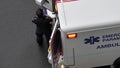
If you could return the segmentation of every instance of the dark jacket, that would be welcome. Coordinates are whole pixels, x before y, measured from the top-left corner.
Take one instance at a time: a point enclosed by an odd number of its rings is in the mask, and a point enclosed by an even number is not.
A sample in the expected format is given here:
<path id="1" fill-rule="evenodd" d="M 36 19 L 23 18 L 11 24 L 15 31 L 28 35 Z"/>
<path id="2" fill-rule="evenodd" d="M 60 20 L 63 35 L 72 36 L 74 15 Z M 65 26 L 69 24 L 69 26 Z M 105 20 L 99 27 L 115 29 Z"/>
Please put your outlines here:
<path id="1" fill-rule="evenodd" d="M 36 33 L 40 33 L 47 30 L 50 30 L 52 25 L 49 23 L 53 20 L 51 18 L 46 16 L 41 16 L 43 17 L 34 17 L 32 20 L 32 22 L 36 24 Z"/>

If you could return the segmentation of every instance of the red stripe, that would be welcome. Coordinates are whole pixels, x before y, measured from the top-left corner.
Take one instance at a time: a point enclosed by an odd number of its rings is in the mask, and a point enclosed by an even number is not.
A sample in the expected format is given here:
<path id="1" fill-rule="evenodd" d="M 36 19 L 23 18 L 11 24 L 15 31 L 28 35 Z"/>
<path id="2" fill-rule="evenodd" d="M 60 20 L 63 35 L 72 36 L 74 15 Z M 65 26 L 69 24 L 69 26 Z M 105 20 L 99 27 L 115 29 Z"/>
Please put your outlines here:
<path id="1" fill-rule="evenodd" d="M 63 2 L 69 2 L 76 1 L 78 0 L 63 0 Z"/>
<path id="2" fill-rule="evenodd" d="M 63 0 L 63 2 L 69 2 L 76 1 L 78 0 Z M 61 0 L 56 0 L 57 3 L 61 3 Z"/>
<path id="3" fill-rule="evenodd" d="M 62 2 L 60 0 L 56 0 L 57 4 L 58 3 Z"/>

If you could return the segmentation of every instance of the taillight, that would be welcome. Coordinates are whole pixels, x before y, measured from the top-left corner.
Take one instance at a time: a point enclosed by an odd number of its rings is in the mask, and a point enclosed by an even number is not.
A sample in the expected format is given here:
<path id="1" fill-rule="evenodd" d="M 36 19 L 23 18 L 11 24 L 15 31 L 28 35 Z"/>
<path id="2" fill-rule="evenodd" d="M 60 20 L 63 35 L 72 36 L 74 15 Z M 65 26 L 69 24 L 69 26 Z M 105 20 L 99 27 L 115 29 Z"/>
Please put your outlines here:
<path id="1" fill-rule="evenodd" d="M 77 33 L 68 33 L 67 36 L 68 39 L 72 39 L 77 37 Z"/>

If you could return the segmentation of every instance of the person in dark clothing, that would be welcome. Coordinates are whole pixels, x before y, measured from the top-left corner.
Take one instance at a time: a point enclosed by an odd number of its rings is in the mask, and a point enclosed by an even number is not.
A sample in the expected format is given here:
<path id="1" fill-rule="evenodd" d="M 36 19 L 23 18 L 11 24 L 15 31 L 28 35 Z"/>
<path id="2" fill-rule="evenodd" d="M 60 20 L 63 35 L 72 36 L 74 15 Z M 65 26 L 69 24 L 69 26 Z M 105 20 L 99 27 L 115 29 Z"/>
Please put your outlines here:
<path id="1" fill-rule="evenodd" d="M 45 35 L 47 42 L 47 44 L 49 44 L 49 40 L 51 35 L 52 30 L 51 29 L 52 25 L 49 23 L 52 21 L 52 17 L 51 19 L 50 17 L 43 14 L 43 10 L 40 8 L 38 8 L 36 12 L 36 15 L 38 16 L 34 17 L 33 16 L 32 22 L 36 24 L 36 39 L 37 43 L 41 46 L 43 42 L 43 35 Z"/>

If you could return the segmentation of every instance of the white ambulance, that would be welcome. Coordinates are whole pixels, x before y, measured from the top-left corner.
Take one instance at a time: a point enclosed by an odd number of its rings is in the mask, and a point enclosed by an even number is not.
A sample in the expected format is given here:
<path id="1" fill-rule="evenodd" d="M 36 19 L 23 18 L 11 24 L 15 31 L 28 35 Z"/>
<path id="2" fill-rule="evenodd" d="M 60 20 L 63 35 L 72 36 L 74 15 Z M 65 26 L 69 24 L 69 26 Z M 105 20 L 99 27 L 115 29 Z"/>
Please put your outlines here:
<path id="1" fill-rule="evenodd" d="M 44 0 L 46 1 L 42 2 L 42 6 L 43 6 L 52 12 L 53 12 L 56 14 L 55 25 L 53 26 L 53 30 L 50 41 L 50 50 L 48 55 L 48 59 L 51 64 L 52 64 L 52 68 L 120 68 L 120 0 L 56 0 L 58 1 L 52 0 Z M 35 1 L 38 2 L 39 0 Z"/>

